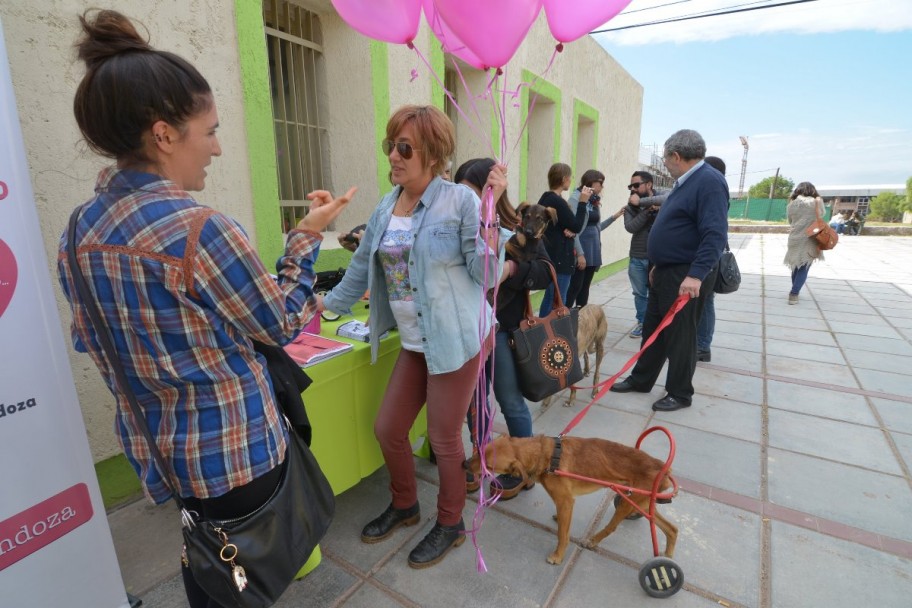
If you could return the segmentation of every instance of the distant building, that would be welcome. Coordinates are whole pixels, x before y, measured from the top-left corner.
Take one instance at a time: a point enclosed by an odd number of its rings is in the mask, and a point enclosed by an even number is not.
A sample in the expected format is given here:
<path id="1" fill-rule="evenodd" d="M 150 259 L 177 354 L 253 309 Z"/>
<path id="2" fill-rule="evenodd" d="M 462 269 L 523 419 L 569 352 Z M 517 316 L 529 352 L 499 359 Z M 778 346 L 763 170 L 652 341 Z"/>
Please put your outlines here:
<path id="1" fill-rule="evenodd" d="M 840 211 L 858 211 L 868 215 L 870 206 L 870 200 L 882 192 L 890 192 L 904 196 L 906 192 L 905 184 L 889 184 L 887 185 L 849 185 L 823 186 L 816 188 L 826 204 L 833 207 L 833 213 Z"/>
<path id="2" fill-rule="evenodd" d="M 656 144 L 647 145 L 642 143 L 639 148 L 638 159 L 638 166 L 637 170 L 642 170 L 647 171 L 654 176 L 654 186 L 661 189 L 670 189 L 674 183 L 674 179 L 670 175 L 665 167 L 664 162 L 660 153 L 663 150 Z"/>

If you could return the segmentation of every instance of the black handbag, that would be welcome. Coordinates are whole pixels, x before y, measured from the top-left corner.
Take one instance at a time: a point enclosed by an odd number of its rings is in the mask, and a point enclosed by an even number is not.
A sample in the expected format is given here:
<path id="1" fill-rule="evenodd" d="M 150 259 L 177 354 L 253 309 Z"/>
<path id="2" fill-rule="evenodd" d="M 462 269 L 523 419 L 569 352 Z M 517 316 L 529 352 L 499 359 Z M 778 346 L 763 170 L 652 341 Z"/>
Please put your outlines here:
<path id="1" fill-rule="evenodd" d="M 549 264 L 554 286 L 553 308 L 546 317 L 540 318 L 533 315 L 530 295 L 527 289 L 525 318 L 517 329 L 513 331 L 511 344 L 521 392 L 527 400 L 540 401 L 581 380 L 583 376 L 577 344 L 578 318 L 578 309 L 566 307 L 562 300 L 553 266 Z"/>
<path id="2" fill-rule="evenodd" d="M 155 464 L 181 512 L 183 527 L 184 553 L 195 580 L 204 591 L 221 605 L 245 608 L 264 608 L 273 605 L 287 588 L 326 532 L 333 518 L 335 503 L 332 488 L 303 439 L 289 427 L 289 437 L 281 479 L 269 500 L 250 514 L 227 521 L 207 519 L 188 509 L 176 491 L 169 475 L 170 471 L 154 439 L 117 355 L 112 336 L 91 293 L 76 256 L 75 233 L 79 208 L 70 217 L 67 256 L 74 283 L 120 390 L 126 397 L 132 413 L 144 436 Z"/>
<path id="3" fill-rule="evenodd" d="M 718 263 L 718 271 L 713 289 L 714 293 L 727 294 L 737 291 L 741 282 L 741 274 L 734 254 L 730 250 L 727 242 L 725 249 Z"/>

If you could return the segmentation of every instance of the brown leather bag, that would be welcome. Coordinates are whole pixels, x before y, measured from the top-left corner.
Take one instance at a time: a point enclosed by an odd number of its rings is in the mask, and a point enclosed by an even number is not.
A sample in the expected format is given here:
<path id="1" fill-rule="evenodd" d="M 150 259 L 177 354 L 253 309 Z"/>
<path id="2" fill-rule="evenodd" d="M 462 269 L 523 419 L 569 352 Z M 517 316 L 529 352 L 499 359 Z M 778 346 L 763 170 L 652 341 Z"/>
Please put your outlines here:
<path id="1" fill-rule="evenodd" d="M 830 250 L 834 248 L 838 242 L 838 234 L 826 221 L 821 218 L 819 208 L 815 199 L 815 206 L 816 220 L 806 230 L 806 235 L 811 238 L 815 239 L 819 250 Z"/>

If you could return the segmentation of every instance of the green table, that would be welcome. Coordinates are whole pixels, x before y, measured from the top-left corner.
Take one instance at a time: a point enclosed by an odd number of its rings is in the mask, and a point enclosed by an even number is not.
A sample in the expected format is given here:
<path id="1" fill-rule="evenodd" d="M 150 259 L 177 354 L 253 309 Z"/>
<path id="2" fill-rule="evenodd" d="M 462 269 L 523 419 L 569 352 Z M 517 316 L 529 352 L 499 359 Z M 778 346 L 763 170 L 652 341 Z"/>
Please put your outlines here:
<path id="1" fill-rule="evenodd" d="M 343 322 L 351 320 L 352 316 L 344 316 L 336 322 L 321 321 L 321 335 L 354 344 L 353 350 L 305 369 L 314 382 L 303 394 L 313 431 L 312 450 L 337 496 L 380 468 L 384 463 L 380 449 L 373 432 L 373 425 L 393 367 L 400 351 L 399 333 L 393 331 L 380 343 L 377 363 L 370 365 L 370 344 L 335 336 L 336 328 Z M 426 431 L 426 410 L 422 410 L 409 435 L 415 448 L 421 447 Z M 355 318 L 366 321 L 368 314 L 366 304 L 360 303 L 353 308 Z"/>

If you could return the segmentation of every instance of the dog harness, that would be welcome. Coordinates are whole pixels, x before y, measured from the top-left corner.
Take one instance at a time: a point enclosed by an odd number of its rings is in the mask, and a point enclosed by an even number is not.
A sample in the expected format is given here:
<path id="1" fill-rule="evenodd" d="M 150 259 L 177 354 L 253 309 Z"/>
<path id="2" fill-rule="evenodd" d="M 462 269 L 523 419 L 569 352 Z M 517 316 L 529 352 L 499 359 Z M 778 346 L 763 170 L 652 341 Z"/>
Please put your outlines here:
<path id="1" fill-rule="evenodd" d="M 561 436 L 557 436 L 553 438 L 555 443 L 554 448 L 552 452 L 549 469 L 548 470 L 549 473 L 554 473 L 558 468 L 559 470 L 562 449 L 561 440 L 562 442 Z"/>

